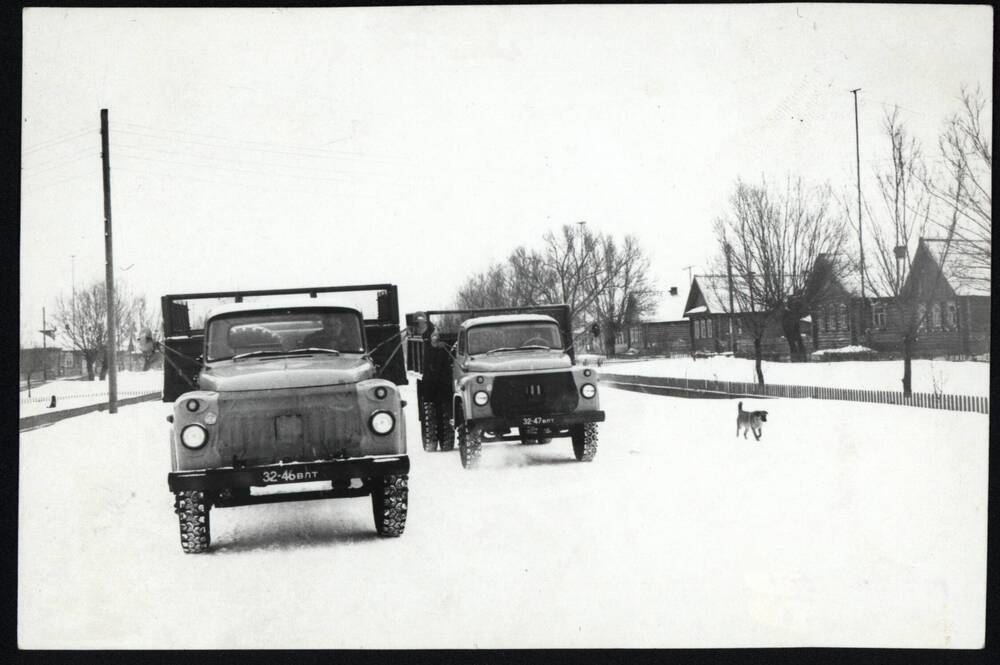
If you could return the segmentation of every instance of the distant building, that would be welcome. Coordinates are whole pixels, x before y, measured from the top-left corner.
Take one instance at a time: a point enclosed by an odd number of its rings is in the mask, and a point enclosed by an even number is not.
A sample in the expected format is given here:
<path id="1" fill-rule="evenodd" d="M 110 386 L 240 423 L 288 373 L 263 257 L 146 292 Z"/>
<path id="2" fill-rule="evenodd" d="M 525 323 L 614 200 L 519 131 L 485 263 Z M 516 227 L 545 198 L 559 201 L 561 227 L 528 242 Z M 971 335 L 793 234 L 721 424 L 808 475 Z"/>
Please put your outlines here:
<path id="1" fill-rule="evenodd" d="M 655 311 L 650 314 L 641 322 L 630 327 L 626 332 L 628 339 L 623 336 L 621 343 L 626 342 L 641 353 L 647 355 L 689 355 L 691 351 L 691 324 L 682 314 L 688 288 L 688 276 L 682 273 L 677 282 L 684 287 L 671 287 L 661 298 Z"/>
<path id="2" fill-rule="evenodd" d="M 861 298 L 859 274 L 853 272 L 835 278 L 830 271 L 814 269 L 813 274 L 822 276 L 826 283 L 815 288 L 820 290 L 812 311 L 814 347 L 818 349 L 836 348 L 859 343 L 878 351 L 900 352 L 909 313 L 919 322 L 914 350 L 917 355 L 979 355 L 989 351 L 990 333 L 990 289 L 989 270 L 969 265 L 968 255 L 956 247 L 960 241 L 954 241 L 949 249 L 947 240 L 920 238 L 899 297 L 869 297 L 866 304 Z M 817 265 L 829 264 L 831 258 L 825 254 L 818 257 Z M 911 302 L 915 309 L 909 310 L 900 305 Z"/>
<path id="3" fill-rule="evenodd" d="M 860 275 L 859 271 L 847 271 L 839 275 L 835 274 L 833 258 L 828 254 L 822 253 L 817 256 L 810 276 L 806 281 L 806 290 L 816 292 L 810 316 L 812 322 L 811 335 L 814 350 L 838 348 L 866 343 L 865 332 L 869 326 L 863 314 L 861 304 Z M 822 279 L 821 283 L 814 282 Z"/>
<path id="4" fill-rule="evenodd" d="M 920 238 L 911 264 L 909 274 L 901 290 L 900 299 L 915 304 L 919 326 L 917 331 L 916 352 L 920 354 L 977 355 L 989 352 L 991 331 L 990 310 L 990 272 L 987 267 L 973 265 L 959 240 L 953 241 L 950 248 L 947 240 Z M 901 324 L 899 312 L 891 312 L 887 319 L 887 327 Z"/>
<path id="5" fill-rule="evenodd" d="M 701 275 L 694 278 L 684 309 L 684 315 L 690 321 L 692 350 L 710 353 L 732 351 L 734 337 L 737 356 L 750 356 L 754 355 L 754 338 L 748 322 L 754 319 L 767 319 L 769 314 L 742 307 L 740 298 L 733 298 L 732 316 L 730 312 L 728 277 L 722 276 L 709 276 Z M 769 356 L 778 356 L 788 353 L 788 346 L 777 320 L 772 317 L 764 323 L 765 327 L 761 341 L 763 353 Z M 808 320 L 802 320 L 803 339 L 808 345 L 810 333 Z M 734 282 L 734 289 L 746 288 L 745 282 L 737 278 Z"/>

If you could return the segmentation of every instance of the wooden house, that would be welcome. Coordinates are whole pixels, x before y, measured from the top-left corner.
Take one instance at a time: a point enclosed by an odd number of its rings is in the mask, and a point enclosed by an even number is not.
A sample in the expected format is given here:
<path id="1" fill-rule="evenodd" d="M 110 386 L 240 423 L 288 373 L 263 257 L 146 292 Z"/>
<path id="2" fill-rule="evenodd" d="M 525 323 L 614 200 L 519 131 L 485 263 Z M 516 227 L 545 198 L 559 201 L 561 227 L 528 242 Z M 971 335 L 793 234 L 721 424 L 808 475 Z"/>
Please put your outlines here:
<path id="1" fill-rule="evenodd" d="M 989 352 L 991 328 L 990 315 L 990 268 L 977 263 L 961 240 L 951 242 L 941 239 L 920 238 L 906 280 L 900 292 L 899 305 L 890 309 L 886 327 L 895 326 L 901 328 L 908 323 L 917 327 L 915 350 L 919 355 L 979 355 Z"/>
<path id="2" fill-rule="evenodd" d="M 769 356 L 781 356 L 787 354 L 789 349 L 777 319 L 764 312 L 757 312 L 741 306 L 741 299 L 733 297 L 731 309 L 728 280 L 725 276 L 702 276 L 694 277 L 684 308 L 684 316 L 690 321 L 691 345 L 694 352 L 720 353 L 732 350 L 734 338 L 736 355 L 752 356 L 754 352 L 754 340 L 751 329 L 752 320 L 764 320 L 764 333 L 762 340 L 762 351 Z M 742 282 L 735 278 L 733 288 L 740 289 Z M 809 321 L 802 322 L 808 334 Z"/>

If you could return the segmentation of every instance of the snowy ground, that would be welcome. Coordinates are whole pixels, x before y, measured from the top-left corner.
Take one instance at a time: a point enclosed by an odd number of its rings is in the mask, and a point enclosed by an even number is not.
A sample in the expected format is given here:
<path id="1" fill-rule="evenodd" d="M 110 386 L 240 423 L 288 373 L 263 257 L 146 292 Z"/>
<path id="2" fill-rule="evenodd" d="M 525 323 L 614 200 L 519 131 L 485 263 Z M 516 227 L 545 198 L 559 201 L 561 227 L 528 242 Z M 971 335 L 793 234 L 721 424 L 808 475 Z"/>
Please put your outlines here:
<path id="1" fill-rule="evenodd" d="M 812 400 L 771 400 L 762 442 L 734 438 L 735 403 L 723 400 L 684 400 L 605 389 L 600 451 L 592 464 L 576 463 L 566 440 L 529 448 L 507 443 L 486 449 L 481 471 L 461 470 L 457 453 L 425 453 L 419 446 L 414 408 L 407 407 L 411 460 L 409 520 L 403 537 L 386 541 L 375 537 L 368 498 L 217 509 L 212 512 L 214 551 L 204 555 L 182 554 L 168 488 L 167 405 L 157 402 L 125 407 L 116 415 L 93 413 L 21 435 L 18 641 L 21 648 L 248 648 L 746 646 L 980 647 L 984 640 L 988 450 L 986 415 Z"/>
<path id="2" fill-rule="evenodd" d="M 20 412 L 19 417 L 23 417 L 106 402 L 108 395 L 108 382 L 67 379 L 58 379 L 47 383 L 37 389 L 33 387 L 30 399 L 25 391 L 20 393 Z M 119 398 L 130 397 L 148 393 L 161 391 L 163 386 L 163 370 L 144 372 L 121 371 L 117 376 L 117 389 Z M 52 395 L 57 397 L 57 405 L 55 409 L 48 408 Z"/>
<path id="3" fill-rule="evenodd" d="M 763 361 L 762 366 L 765 383 L 902 391 L 903 361 L 856 361 L 789 363 Z M 665 358 L 628 362 L 605 362 L 602 368 L 603 373 L 614 373 L 683 378 L 755 382 L 754 360 L 750 359 L 716 356 L 694 360 L 689 357 Z M 989 363 L 968 361 L 950 361 L 914 360 L 912 366 L 912 385 L 915 392 L 934 392 L 936 386 L 940 392 L 951 394 L 989 396 Z"/>

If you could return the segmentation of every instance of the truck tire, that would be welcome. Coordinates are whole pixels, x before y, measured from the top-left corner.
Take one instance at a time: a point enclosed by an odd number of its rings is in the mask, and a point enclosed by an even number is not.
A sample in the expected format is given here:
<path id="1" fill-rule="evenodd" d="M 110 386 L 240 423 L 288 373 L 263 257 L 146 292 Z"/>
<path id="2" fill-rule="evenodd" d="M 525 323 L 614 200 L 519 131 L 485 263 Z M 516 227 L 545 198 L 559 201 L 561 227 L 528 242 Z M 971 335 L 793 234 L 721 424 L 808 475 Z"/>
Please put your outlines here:
<path id="1" fill-rule="evenodd" d="M 437 423 L 435 404 L 429 401 L 422 402 L 422 412 L 423 416 L 421 424 L 421 429 L 423 449 L 428 452 L 432 452 L 436 450 L 438 442 L 437 443 L 436 421 Z"/>
<path id="2" fill-rule="evenodd" d="M 480 461 L 482 441 L 481 437 L 482 435 L 478 427 L 469 425 L 463 422 L 455 429 L 455 436 L 458 442 L 462 466 L 466 469 L 473 469 L 477 467 Z"/>
<path id="3" fill-rule="evenodd" d="M 589 462 L 593 460 L 597 452 L 598 430 L 596 423 L 585 423 L 572 426 L 571 433 L 573 448 L 575 457 L 578 461 Z"/>
<path id="4" fill-rule="evenodd" d="M 207 551 L 211 543 L 210 530 L 210 511 L 211 505 L 205 493 L 200 491 L 184 491 L 175 493 L 175 512 L 179 518 L 180 536 L 182 548 L 185 553 L 201 553 Z"/>
<path id="5" fill-rule="evenodd" d="M 408 499 L 408 474 L 393 474 L 373 479 L 373 485 L 371 494 L 374 520 L 378 535 L 384 537 L 397 537 L 403 534 L 406 522 Z"/>
<path id="6" fill-rule="evenodd" d="M 455 430 L 450 425 L 448 421 L 444 420 L 442 427 L 442 435 L 439 441 L 440 450 L 445 452 L 454 450 L 455 444 Z"/>

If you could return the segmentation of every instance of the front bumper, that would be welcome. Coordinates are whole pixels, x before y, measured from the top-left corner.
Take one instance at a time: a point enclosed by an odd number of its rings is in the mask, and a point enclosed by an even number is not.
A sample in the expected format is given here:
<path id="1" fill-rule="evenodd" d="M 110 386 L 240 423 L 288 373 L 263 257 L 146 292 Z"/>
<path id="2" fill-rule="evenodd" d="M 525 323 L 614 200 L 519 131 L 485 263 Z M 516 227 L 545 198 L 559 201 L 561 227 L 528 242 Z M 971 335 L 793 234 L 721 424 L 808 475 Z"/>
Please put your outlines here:
<path id="1" fill-rule="evenodd" d="M 410 465 L 408 455 L 388 455 L 340 460 L 334 460 L 265 465 L 240 468 L 227 468 L 172 472 L 168 474 L 168 484 L 171 492 L 190 491 L 217 491 L 225 489 L 244 488 L 314 481 L 348 481 L 353 478 L 369 478 L 408 473 Z"/>
<path id="2" fill-rule="evenodd" d="M 468 419 L 470 424 L 489 430 L 495 430 L 513 427 L 545 427 L 553 429 L 563 428 L 577 424 L 593 422 L 603 422 L 605 418 L 605 412 L 599 410 L 574 412 L 570 414 L 565 414 L 546 416 L 535 416 L 489 417 Z"/>

